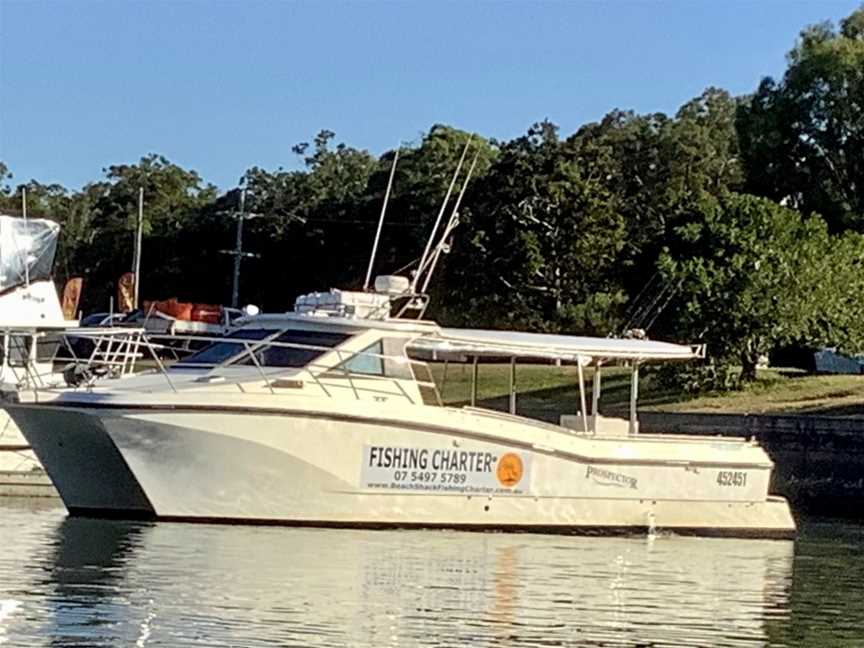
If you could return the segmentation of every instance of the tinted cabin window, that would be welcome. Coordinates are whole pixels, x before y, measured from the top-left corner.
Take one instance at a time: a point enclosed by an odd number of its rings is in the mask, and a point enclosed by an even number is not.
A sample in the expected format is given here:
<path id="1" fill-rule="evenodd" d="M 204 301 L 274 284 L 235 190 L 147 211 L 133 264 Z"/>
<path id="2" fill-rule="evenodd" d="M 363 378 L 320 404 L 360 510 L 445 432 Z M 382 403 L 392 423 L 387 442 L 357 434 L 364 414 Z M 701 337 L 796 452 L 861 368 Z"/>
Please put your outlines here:
<path id="1" fill-rule="evenodd" d="M 216 342 L 205 347 L 199 351 L 185 358 L 174 365 L 180 367 L 186 365 L 200 364 L 211 365 L 216 365 L 245 352 L 244 346 L 238 343 Z M 241 340 L 260 340 L 277 332 L 272 329 L 241 329 L 230 334 L 225 338 Z"/>
<path id="2" fill-rule="evenodd" d="M 343 334 L 327 332 L 307 331 L 286 331 L 272 341 L 282 343 L 318 347 L 313 349 L 272 346 L 266 346 L 255 351 L 255 358 L 262 367 L 284 367 L 299 368 L 307 365 L 326 353 L 329 349 L 337 346 L 349 338 L 350 336 Z M 248 356 L 239 360 L 237 364 L 242 365 L 255 365 Z"/>

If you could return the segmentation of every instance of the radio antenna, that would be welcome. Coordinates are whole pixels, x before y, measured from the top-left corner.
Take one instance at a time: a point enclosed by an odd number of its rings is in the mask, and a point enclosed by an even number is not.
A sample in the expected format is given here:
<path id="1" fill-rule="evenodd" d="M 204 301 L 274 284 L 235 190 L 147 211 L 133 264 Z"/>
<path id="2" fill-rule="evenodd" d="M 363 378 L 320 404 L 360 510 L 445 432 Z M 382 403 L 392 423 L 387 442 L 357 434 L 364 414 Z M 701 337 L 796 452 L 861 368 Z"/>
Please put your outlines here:
<path id="1" fill-rule="evenodd" d="M 399 155 L 399 148 L 395 152 L 383 203 L 371 254 L 365 279 L 363 287 L 364 291 L 368 290 L 374 262 L 376 255 L 385 216 L 386 210 L 388 204 L 397 164 Z"/>

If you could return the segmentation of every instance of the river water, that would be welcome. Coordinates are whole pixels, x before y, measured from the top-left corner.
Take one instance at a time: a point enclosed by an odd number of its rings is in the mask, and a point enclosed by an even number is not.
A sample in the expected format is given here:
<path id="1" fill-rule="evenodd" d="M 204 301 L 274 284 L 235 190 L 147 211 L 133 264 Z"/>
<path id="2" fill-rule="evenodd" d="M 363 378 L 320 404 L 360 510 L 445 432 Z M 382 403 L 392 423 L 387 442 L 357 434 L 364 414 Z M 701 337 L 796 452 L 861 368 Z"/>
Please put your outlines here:
<path id="1" fill-rule="evenodd" d="M 372 531 L 122 522 L 67 518 L 62 508 L 0 501 L 0 645 L 16 646 L 452 646 L 864 646 L 864 526 L 821 520 L 805 522 L 797 542 L 665 537 L 600 538 L 431 531 Z"/>

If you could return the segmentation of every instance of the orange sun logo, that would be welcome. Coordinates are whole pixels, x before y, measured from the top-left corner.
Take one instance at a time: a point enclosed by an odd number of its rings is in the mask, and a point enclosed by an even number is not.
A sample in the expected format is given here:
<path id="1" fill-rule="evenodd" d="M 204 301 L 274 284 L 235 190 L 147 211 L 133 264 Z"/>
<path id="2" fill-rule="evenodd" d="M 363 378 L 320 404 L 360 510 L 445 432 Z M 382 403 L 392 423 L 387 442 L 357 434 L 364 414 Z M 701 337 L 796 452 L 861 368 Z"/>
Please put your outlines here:
<path id="1" fill-rule="evenodd" d="M 523 476 L 524 468 L 521 458 L 516 453 L 507 453 L 501 456 L 497 464 L 496 473 L 498 481 L 505 487 L 512 487 L 519 483 Z"/>

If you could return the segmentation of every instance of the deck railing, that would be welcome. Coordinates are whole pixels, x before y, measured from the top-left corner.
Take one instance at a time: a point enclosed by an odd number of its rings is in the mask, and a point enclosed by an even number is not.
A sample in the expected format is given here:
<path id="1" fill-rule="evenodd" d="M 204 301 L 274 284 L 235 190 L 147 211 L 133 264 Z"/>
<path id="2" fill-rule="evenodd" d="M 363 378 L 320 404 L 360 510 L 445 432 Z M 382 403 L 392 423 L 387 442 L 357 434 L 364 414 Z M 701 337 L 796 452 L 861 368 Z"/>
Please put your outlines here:
<path id="1" fill-rule="evenodd" d="M 68 357 L 58 356 L 56 360 L 81 367 L 81 373 L 90 372 L 77 388 L 91 389 L 100 378 L 120 377 L 144 369 L 160 374 L 173 392 L 180 391 L 172 377 L 179 377 L 178 369 L 209 369 L 195 380 L 206 383 L 207 378 L 225 379 L 219 383 L 244 393 L 249 387 L 249 378 L 230 380 L 221 370 L 252 366 L 264 389 L 271 394 L 283 393 L 282 388 L 301 386 L 305 379 L 316 385 L 324 396 L 334 397 L 336 390 L 349 388 L 355 399 L 360 400 L 365 396 L 387 398 L 395 396 L 413 404 L 420 400 L 428 404 L 443 405 L 428 364 L 403 355 L 385 354 L 366 351 L 352 351 L 326 346 L 272 340 L 284 331 L 274 331 L 273 335 L 261 340 L 193 335 L 149 335 L 141 329 L 111 329 L 91 332 L 75 332 L 74 338 L 88 339 L 94 344 L 93 350 L 85 359 L 74 352 L 74 344 L 65 344 Z M 317 353 L 318 357 L 300 367 L 262 365 L 258 352 L 273 348 L 282 348 Z M 223 361 L 211 363 L 187 362 L 182 355 L 189 357 L 191 351 L 177 346 L 186 347 L 191 344 L 205 346 L 213 343 L 233 345 L 238 349 Z M 370 359 L 380 364 L 383 370 L 382 374 L 351 370 L 351 361 L 358 358 Z M 403 375 L 388 375 L 388 368 L 405 367 Z M 406 382 L 417 386 L 417 392 L 406 388 Z M 321 362 L 321 358 L 329 358 L 330 362 Z"/>
<path id="2" fill-rule="evenodd" d="M 0 329 L 0 342 L 3 346 L 0 356 L 6 375 L 6 382 L 13 384 L 20 390 L 44 389 L 58 386 L 64 378 L 56 366 L 77 363 L 99 369 L 96 374 L 126 375 L 134 371 L 135 359 L 142 355 L 139 350 L 143 329 L 118 329 L 95 329 L 91 331 L 71 334 L 66 331 L 41 331 L 33 329 Z M 80 337 L 89 339 L 94 346 L 85 356 L 76 355 L 72 340 Z M 48 355 L 43 355 L 46 346 L 56 346 L 57 350 Z"/>

